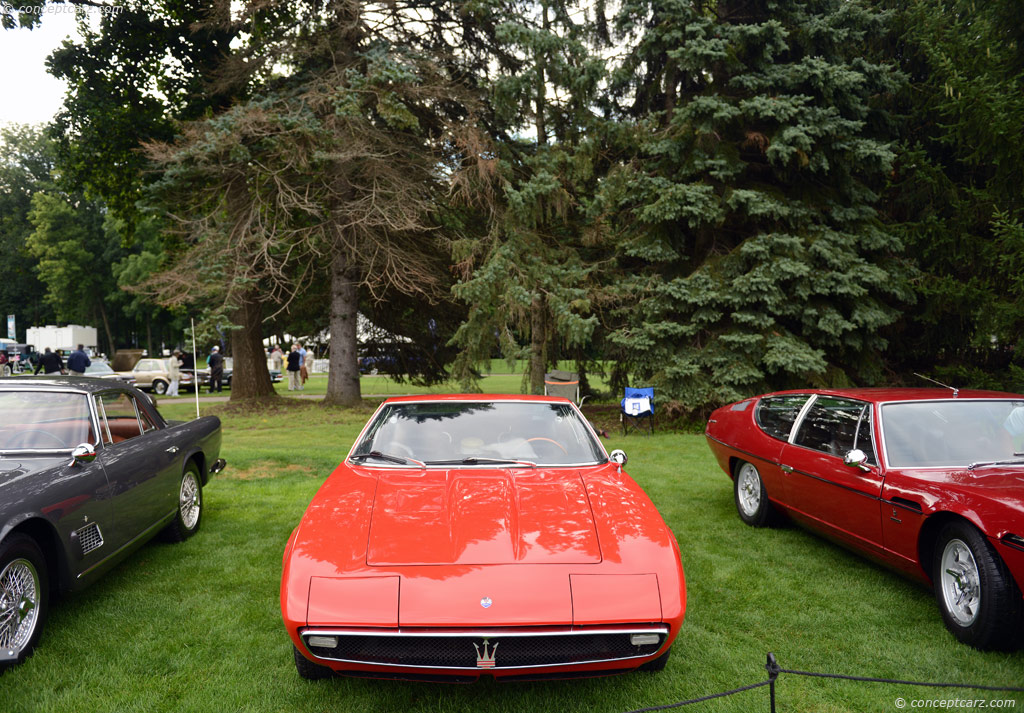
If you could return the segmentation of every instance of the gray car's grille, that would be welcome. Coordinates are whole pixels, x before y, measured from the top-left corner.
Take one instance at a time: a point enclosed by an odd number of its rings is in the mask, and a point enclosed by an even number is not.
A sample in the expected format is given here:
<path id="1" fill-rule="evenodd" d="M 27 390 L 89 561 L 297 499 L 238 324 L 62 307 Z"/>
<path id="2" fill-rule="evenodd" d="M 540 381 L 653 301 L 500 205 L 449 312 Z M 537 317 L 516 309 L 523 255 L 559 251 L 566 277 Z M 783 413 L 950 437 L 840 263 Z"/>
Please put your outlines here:
<path id="1" fill-rule="evenodd" d="M 667 633 L 663 628 L 624 631 L 580 631 L 553 633 L 487 632 L 486 645 L 484 634 L 465 633 L 440 635 L 399 633 L 375 634 L 321 630 L 304 632 L 307 649 L 316 657 L 332 660 L 398 666 L 480 670 L 540 667 L 635 658 L 651 655 L 661 647 Z M 657 635 L 657 643 L 634 645 L 630 637 L 637 632 Z M 319 642 L 324 637 L 337 637 L 337 646 L 310 646 L 310 636 L 316 636 Z M 493 656 L 493 665 L 486 659 Z"/>
<path id="2" fill-rule="evenodd" d="M 76 531 L 83 554 L 84 555 L 102 546 L 104 543 L 98 524 L 92 523 Z"/>

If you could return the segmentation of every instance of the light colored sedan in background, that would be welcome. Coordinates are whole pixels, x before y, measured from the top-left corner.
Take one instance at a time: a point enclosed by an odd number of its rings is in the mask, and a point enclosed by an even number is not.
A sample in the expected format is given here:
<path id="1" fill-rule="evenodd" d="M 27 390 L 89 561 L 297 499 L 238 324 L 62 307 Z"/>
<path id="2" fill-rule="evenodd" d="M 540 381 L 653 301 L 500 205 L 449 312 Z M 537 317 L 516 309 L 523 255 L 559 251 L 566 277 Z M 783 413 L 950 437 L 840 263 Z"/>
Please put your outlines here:
<path id="1" fill-rule="evenodd" d="M 120 371 L 115 373 L 134 378 L 136 387 L 145 390 L 150 390 L 157 394 L 165 394 L 170 384 L 170 377 L 167 363 L 167 359 L 142 358 L 135 365 L 131 371 Z M 191 372 L 182 371 L 179 381 L 179 387 L 183 390 L 191 390 L 193 386 L 193 376 Z"/>

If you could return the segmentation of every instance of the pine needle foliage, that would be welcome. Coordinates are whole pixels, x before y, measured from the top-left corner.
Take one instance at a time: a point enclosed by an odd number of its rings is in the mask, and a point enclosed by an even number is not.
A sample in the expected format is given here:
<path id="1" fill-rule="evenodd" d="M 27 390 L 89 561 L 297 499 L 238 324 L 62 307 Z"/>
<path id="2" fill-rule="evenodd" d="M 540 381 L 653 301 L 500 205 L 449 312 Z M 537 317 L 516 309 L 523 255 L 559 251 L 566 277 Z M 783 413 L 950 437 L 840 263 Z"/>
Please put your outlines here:
<path id="1" fill-rule="evenodd" d="M 897 318 L 896 306 L 909 297 L 899 257 L 902 243 L 881 221 L 876 210 L 877 193 L 895 155 L 878 130 L 885 118 L 876 104 L 899 87 L 903 77 L 886 65 L 865 58 L 871 36 L 884 30 L 884 15 L 858 2 L 828 0 L 770 2 L 629 0 L 617 15 L 614 28 L 630 48 L 612 78 L 608 112 L 620 121 L 609 133 L 618 157 L 592 206 L 606 243 L 614 245 L 620 273 L 608 289 L 621 307 L 609 313 L 609 341 L 637 380 L 655 384 L 664 396 L 697 410 L 774 387 L 840 384 L 876 378 L 886 341 L 881 331 Z"/>

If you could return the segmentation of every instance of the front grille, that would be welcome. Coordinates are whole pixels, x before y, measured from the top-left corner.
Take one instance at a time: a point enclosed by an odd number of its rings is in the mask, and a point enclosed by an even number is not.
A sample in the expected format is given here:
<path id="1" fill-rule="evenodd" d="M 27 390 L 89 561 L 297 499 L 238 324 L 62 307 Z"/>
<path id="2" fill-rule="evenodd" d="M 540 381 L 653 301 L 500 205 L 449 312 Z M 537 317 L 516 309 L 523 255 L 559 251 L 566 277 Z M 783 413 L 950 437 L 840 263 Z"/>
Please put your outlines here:
<path id="1" fill-rule="evenodd" d="M 661 627 L 618 630 L 531 633 L 516 631 L 478 633 L 469 632 L 440 635 L 403 632 L 376 633 L 322 630 L 303 632 L 307 647 L 313 655 L 323 659 L 394 666 L 484 670 L 541 667 L 636 658 L 654 654 L 663 644 L 668 631 Z M 338 637 L 335 647 L 309 646 L 309 636 Z M 635 645 L 630 642 L 631 634 L 658 634 L 658 643 Z"/>
<path id="2" fill-rule="evenodd" d="M 83 556 L 102 546 L 104 543 L 98 524 L 92 523 L 76 531 Z"/>

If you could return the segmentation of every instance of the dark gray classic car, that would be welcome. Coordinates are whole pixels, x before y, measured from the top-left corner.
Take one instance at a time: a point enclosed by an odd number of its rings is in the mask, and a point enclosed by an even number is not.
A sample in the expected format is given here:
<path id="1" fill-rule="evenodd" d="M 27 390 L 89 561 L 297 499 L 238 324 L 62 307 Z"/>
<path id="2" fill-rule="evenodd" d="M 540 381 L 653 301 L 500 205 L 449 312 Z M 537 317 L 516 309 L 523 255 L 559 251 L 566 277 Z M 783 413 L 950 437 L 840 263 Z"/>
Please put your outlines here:
<path id="1" fill-rule="evenodd" d="M 202 512 L 202 487 L 226 464 L 219 457 L 222 433 L 218 417 L 205 417 L 189 422 L 166 422 L 148 396 L 133 387 L 108 380 L 77 377 L 28 379 L 0 378 L 0 665 L 20 662 L 34 650 L 43 628 L 51 592 L 82 589 L 159 532 L 171 541 L 183 541 L 199 529 Z"/>

